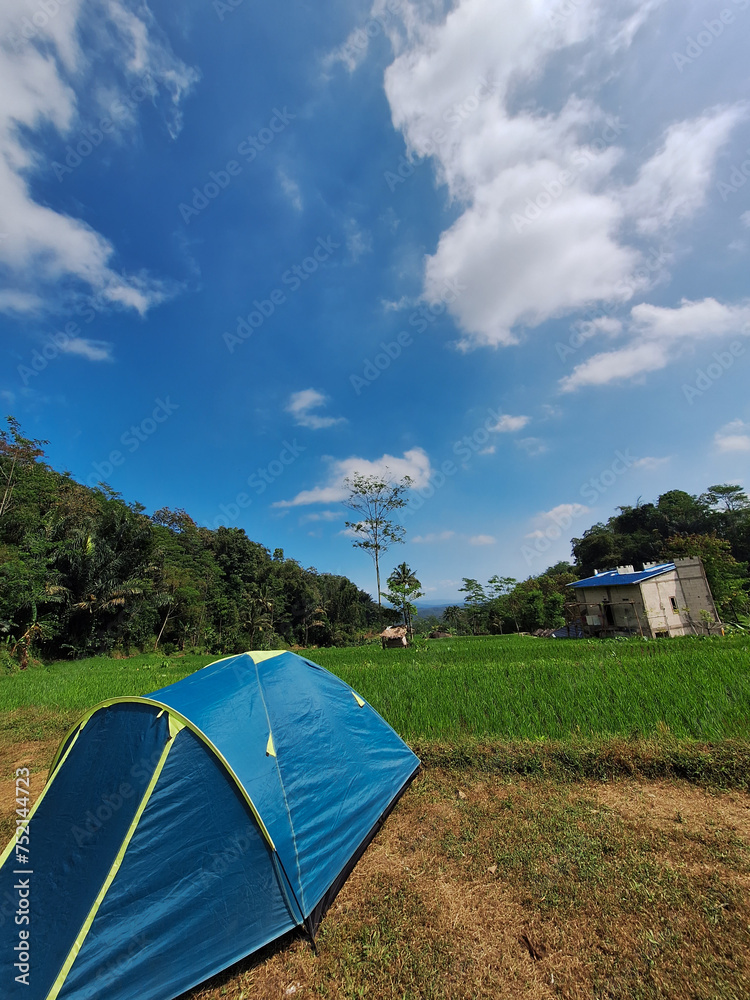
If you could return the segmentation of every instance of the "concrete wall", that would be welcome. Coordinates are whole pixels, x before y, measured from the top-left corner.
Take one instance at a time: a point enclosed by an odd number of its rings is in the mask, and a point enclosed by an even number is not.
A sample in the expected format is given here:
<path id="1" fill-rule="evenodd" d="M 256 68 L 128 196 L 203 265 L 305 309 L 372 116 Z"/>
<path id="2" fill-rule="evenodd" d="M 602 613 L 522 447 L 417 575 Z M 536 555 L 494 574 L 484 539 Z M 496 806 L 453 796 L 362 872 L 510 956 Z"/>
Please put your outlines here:
<path id="1" fill-rule="evenodd" d="M 675 560 L 675 569 L 635 585 L 594 586 L 575 590 L 576 598 L 581 605 L 610 604 L 614 626 L 607 621 L 605 608 L 600 612 L 597 607 L 580 608 L 583 615 L 600 615 L 602 628 L 635 633 L 642 631 L 644 636 L 654 637 L 658 634 L 677 635 L 706 633 L 707 629 L 700 611 L 708 612 L 714 624 L 708 630 L 714 633 L 721 631 L 718 615 L 705 575 L 701 560 L 696 557 Z M 591 628 L 596 631 L 598 626 L 591 624 Z M 673 608 L 672 597 L 678 609 Z"/>
<path id="2" fill-rule="evenodd" d="M 684 599 L 684 606 L 690 610 L 688 615 L 683 614 L 699 632 L 704 632 L 706 627 L 699 612 L 704 611 L 710 615 L 715 625 L 710 630 L 715 633 L 721 631 L 720 620 L 710 589 L 701 560 L 697 556 L 674 560 L 680 586 Z"/>

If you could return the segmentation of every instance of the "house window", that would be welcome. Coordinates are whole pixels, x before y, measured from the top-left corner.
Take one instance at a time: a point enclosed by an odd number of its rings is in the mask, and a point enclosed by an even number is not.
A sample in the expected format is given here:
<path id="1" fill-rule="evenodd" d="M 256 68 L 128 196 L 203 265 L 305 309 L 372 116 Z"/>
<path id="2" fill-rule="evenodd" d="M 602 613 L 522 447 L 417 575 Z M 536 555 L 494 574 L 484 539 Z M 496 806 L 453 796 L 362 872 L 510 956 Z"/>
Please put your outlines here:
<path id="1" fill-rule="evenodd" d="M 673 612 L 679 614 L 679 611 L 676 599 L 673 595 L 670 599 Z"/>

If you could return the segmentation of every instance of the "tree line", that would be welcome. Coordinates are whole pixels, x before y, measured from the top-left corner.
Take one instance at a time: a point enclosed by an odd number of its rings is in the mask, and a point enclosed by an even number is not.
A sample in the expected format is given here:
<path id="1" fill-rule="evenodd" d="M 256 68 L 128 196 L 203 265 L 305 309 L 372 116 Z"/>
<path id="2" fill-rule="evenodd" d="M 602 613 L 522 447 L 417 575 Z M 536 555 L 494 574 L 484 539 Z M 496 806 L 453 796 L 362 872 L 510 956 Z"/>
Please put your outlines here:
<path id="1" fill-rule="evenodd" d="M 512 578 L 494 576 L 485 584 L 465 577 L 460 591 L 466 595 L 462 606 L 454 605 L 444 610 L 441 622 L 460 634 L 499 634 L 509 631 L 531 631 L 562 627 L 571 617 L 565 607 L 575 601 L 566 585 L 593 575 L 595 571 L 631 564 L 638 571 L 648 562 L 668 562 L 680 557 L 700 556 L 720 617 L 725 622 L 738 622 L 750 613 L 750 498 L 737 484 L 718 484 L 697 495 L 674 489 L 661 495 L 657 501 L 617 507 L 618 512 L 605 522 L 596 523 L 571 541 L 573 562 L 559 562 L 539 575 L 520 582 Z M 439 625 L 437 621 L 423 624 Z"/>
<path id="2" fill-rule="evenodd" d="M 7 430 L 0 430 L 0 639 L 4 656 L 25 665 L 29 657 L 66 658 L 118 651 L 199 649 L 215 654 L 288 645 L 339 645 L 356 641 L 380 620 L 378 605 L 348 578 L 303 567 L 297 561 L 251 540 L 242 528 L 202 528 L 183 510 L 162 509 L 147 517 L 143 505 L 128 502 L 103 483 L 94 489 L 76 482 L 68 472 L 55 472 L 45 460 L 44 441 L 25 438 L 14 418 L 9 418 Z"/>
<path id="3" fill-rule="evenodd" d="M 380 590 L 380 558 L 391 545 L 404 541 L 404 532 L 395 519 L 411 484 L 408 478 L 394 484 L 385 477 L 352 476 L 344 505 L 358 516 L 347 523 L 355 546 L 374 558 L 378 602 L 346 577 L 318 571 L 250 539 L 242 528 L 202 528 L 183 510 L 161 509 L 148 517 L 142 504 L 129 503 L 103 482 L 93 489 L 50 467 L 43 451 L 47 442 L 26 438 L 12 416 L 0 434 L 0 654 L 24 666 L 31 655 L 54 659 L 120 651 L 193 649 L 220 654 L 255 648 L 350 644 L 365 641 L 387 624 L 402 621 L 409 630 L 426 631 L 442 625 L 459 634 L 495 634 L 559 627 L 566 622 L 567 584 L 593 574 L 593 570 L 700 555 L 722 620 L 735 621 L 750 611 L 750 501 L 739 485 L 714 485 L 698 496 L 673 489 L 652 502 L 617 508 L 619 512 L 571 541 L 573 561 L 559 563 L 524 581 L 495 575 L 486 583 L 463 578 L 464 603 L 446 608 L 441 619 L 419 616 L 413 602 L 423 595 L 416 573 L 403 561 L 388 577 L 387 590 Z M 392 608 L 379 606 L 382 595 Z"/>

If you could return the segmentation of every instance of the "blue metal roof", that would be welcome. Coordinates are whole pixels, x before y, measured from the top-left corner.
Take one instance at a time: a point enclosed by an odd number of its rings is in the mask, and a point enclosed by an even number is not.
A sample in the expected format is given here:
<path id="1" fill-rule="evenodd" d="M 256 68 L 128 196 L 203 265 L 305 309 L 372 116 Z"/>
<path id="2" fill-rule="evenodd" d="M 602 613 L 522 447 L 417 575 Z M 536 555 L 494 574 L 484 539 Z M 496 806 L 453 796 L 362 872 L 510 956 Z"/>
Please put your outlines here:
<path id="1" fill-rule="evenodd" d="M 591 577 L 568 584 L 569 587 L 578 588 L 597 586 L 633 585 L 675 569 L 675 564 L 671 562 L 666 562 L 638 572 L 628 573 L 619 573 L 617 569 L 599 573 Z"/>

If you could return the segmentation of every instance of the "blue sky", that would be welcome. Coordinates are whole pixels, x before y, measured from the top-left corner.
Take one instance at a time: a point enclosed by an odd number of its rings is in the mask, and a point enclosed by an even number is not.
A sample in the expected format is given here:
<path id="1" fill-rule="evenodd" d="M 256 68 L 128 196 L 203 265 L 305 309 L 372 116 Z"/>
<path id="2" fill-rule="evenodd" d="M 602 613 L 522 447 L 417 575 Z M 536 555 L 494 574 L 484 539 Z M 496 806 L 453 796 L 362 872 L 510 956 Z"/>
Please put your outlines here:
<path id="1" fill-rule="evenodd" d="M 139 4 L 118 0 L 7 0 L 0 14 L 0 312 L 3 404 L 30 436 L 49 439 L 50 462 L 90 485 L 100 480 L 148 509 L 185 508 L 201 525 L 239 525 L 253 538 L 321 571 L 342 572 L 373 592 L 373 566 L 344 533 L 341 480 L 356 471 L 411 475 L 416 485 L 403 519 L 408 541 L 384 554 L 384 570 L 406 558 L 434 601 L 455 599 L 462 577 L 526 576 L 570 555 L 569 539 L 617 509 L 675 487 L 696 493 L 719 481 L 748 483 L 750 324 L 750 113 L 747 58 L 750 0 L 599 0 L 330 3 L 326 7 L 245 0 Z"/>

